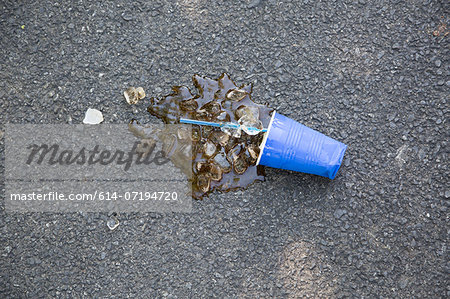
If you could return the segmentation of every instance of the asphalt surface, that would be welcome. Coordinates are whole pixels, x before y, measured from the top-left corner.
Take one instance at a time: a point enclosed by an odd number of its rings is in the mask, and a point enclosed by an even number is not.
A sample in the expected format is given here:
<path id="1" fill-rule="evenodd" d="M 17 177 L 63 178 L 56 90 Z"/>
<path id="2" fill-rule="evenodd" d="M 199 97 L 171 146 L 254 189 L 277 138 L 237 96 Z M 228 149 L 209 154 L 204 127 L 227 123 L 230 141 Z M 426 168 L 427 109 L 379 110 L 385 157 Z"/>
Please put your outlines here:
<path id="1" fill-rule="evenodd" d="M 203 201 L 194 201 L 192 213 L 152 213 L 118 214 L 119 226 L 112 232 L 107 225 L 111 215 L 94 213 L 53 214 L 49 213 L 19 214 L 0 210 L 0 296 L 4 298 L 31 297 L 166 297 L 170 298 L 229 297 L 428 298 L 449 297 L 448 220 L 449 182 L 448 156 L 449 40 L 448 29 L 450 5 L 447 1 L 268 1 L 183 1 L 107 1 L 2 1 L 0 17 L 0 123 L 81 123 L 88 107 L 102 110 L 106 123 L 127 123 L 132 117 L 147 122 L 158 122 L 145 111 L 147 103 L 142 102 L 132 109 L 121 95 L 128 86 L 143 86 L 149 96 L 166 94 L 172 85 L 191 85 L 190 77 L 195 73 L 216 77 L 226 71 L 238 83 L 254 83 L 253 100 L 267 103 L 280 112 L 349 145 L 343 165 L 335 180 L 274 169 L 267 169 L 267 179 L 243 191 L 212 195 Z M 1 166 L 4 170 L 4 143 L 1 139 Z"/>

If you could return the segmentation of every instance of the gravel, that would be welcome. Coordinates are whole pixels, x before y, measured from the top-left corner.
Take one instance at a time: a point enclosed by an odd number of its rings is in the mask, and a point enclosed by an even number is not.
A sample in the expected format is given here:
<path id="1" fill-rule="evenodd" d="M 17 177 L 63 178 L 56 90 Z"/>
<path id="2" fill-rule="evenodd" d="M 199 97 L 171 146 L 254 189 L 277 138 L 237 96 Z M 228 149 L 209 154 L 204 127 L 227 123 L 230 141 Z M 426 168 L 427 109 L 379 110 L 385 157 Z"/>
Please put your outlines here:
<path id="1" fill-rule="evenodd" d="M 221 1 L 118 1 L 113 2 L 77 1 L 2 1 L 0 15 L 0 117 L 1 123 L 81 123 L 87 108 L 92 107 L 102 111 L 106 123 L 125 123 L 134 118 L 144 122 L 159 122 L 145 111 L 148 101 L 142 100 L 132 110 L 123 98 L 123 91 L 130 86 L 142 86 L 150 97 L 169 93 L 171 85 L 191 85 L 190 77 L 195 73 L 216 77 L 225 71 L 239 83 L 254 83 L 253 98 L 260 103 L 266 102 L 280 112 L 349 145 L 343 165 L 335 180 L 275 169 L 267 169 L 267 180 L 255 184 L 243 191 L 216 194 L 193 204 L 193 212 L 166 214 L 152 213 L 116 214 L 120 225 L 113 230 L 108 229 L 109 216 L 101 213 L 25 214 L 6 212 L 0 204 L 0 294 L 1 298 L 22 297 L 162 297 L 175 298 L 198 297 L 299 297 L 438 298 L 450 296 L 448 285 L 448 159 L 449 35 L 445 35 L 442 24 L 449 24 L 449 7 L 448 1 L 272 1 L 236 1 L 225 4 Z M 0 139 L 0 168 L 4 171 L 4 141 Z"/>

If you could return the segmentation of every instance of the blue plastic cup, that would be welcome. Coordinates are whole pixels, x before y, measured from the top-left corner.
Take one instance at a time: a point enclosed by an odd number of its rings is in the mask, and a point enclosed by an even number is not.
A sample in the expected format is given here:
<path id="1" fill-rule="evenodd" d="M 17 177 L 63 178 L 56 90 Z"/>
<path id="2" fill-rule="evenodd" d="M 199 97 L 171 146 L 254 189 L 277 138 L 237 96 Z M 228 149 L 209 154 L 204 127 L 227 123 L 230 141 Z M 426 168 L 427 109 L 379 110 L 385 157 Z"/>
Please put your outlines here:
<path id="1" fill-rule="evenodd" d="M 261 152 L 258 158 L 257 164 L 283 169 L 318 175 L 334 179 L 342 162 L 347 147 L 346 145 L 293 120 L 274 111 L 265 137 L 261 146 Z"/>

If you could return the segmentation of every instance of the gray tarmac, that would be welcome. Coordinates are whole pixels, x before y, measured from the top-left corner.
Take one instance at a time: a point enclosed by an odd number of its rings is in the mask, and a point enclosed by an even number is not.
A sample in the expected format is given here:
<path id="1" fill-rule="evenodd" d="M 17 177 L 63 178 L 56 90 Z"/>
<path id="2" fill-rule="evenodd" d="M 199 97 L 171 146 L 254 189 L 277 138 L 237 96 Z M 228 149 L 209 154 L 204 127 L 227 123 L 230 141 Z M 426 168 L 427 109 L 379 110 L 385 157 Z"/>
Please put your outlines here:
<path id="1" fill-rule="evenodd" d="M 150 97 L 168 94 L 172 85 L 192 85 L 191 76 L 196 73 L 216 78 L 225 71 L 239 84 L 254 83 L 253 98 L 257 103 L 267 103 L 281 113 L 349 145 L 343 165 L 335 180 L 293 172 L 266 168 L 267 179 L 239 192 L 215 193 L 202 201 L 194 201 L 192 213 L 119 213 L 115 216 L 102 213 L 10 213 L 0 204 L 0 298 L 78 297 L 203 298 L 267 298 L 442 298 L 450 296 L 448 246 L 449 171 L 448 167 L 449 63 L 449 1 L 275 1 L 269 0 L 229 1 L 184 0 L 176 1 L 1 1 L 0 10 L 0 123 L 80 124 L 88 107 L 102 110 L 106 123 L 126 123 L 133 117 L 145 123 L 159 122 L 146 112 L 147 99 L 132 108 L 124 101 L 123 92 L 128 86 L 142 86 Z M 0 139 L 1 169 L 4 172 L 4 142 Z M 121 223 L 113 231 L 107 227 L 116 219 Z M 0 183 L 4 199 L 4 177 Z"/>

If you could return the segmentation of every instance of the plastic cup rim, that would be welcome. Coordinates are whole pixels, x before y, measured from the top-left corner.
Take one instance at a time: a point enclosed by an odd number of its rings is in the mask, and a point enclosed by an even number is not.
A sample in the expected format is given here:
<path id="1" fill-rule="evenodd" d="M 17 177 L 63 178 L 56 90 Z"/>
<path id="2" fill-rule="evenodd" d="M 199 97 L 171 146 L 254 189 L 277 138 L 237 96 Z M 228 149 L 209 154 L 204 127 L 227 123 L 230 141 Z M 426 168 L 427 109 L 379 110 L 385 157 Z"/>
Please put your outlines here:
<path id="1" fill-rule="evenodd" d="M 256 165 L 256 166 L 259 165 L 260 161 L 264 151 L 265 145 L 271 129 L 276 112 L 275 110 L 274 110 L 266 132 L 262 142 L 260 146 L 260 153 L 257 160 Z"/>

